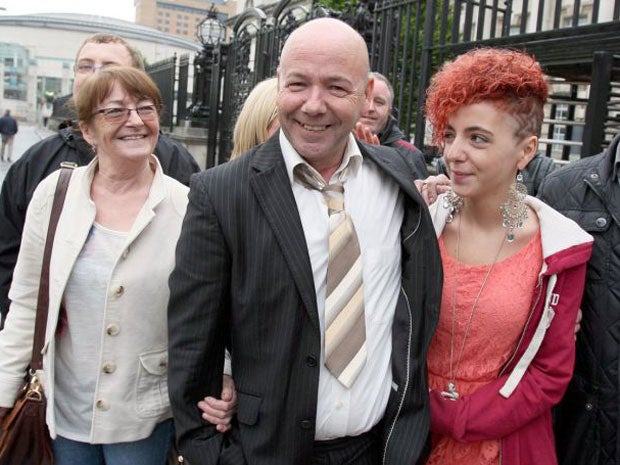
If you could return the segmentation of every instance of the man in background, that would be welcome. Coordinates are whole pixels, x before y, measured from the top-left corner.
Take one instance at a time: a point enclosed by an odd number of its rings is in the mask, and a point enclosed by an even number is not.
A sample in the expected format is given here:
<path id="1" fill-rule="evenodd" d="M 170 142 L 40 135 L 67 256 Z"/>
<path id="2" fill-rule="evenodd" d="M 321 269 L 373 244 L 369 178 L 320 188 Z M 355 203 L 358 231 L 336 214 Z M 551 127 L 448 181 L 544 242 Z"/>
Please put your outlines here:
<path id="1" fill-rule="evenodd" d="M 583 314 L 580 331 L 576 334 L 576 357 L 574 373 L 563 399 L 556 408 L 554 414 L 557 457 L 559 465 L 615 465 L 620 463 L 620 134 L 618 134 L 605 152 L 576 161 L 547 175 L 537 194 L 543 201 L 573 220 L 594 237 L 594 247 L 587 269 L 585 290 L 581 308 Z"/>
<path id="2" fill-rule="evenodd" d="M 369 77 L 374 78 L 375 85 L 372 92 L 371 97 L 362 110 L 360 118 L 358 121 L 361 125 L 369 130 L 373 135 L 377 136 L 379 144 L 391 147 L 395 149 L 405 156 L 410 157 L 415 167 L 416 173 L 418 179 L 425 179 L 428 175 L 425 160 L 422 152 L 408 141 L 403 132 L 398 128 L 396 119 L 392 116 L 393 110 L 394 91 L 392 86 L 385 76 L 377 72 L 371 72 Z"/>

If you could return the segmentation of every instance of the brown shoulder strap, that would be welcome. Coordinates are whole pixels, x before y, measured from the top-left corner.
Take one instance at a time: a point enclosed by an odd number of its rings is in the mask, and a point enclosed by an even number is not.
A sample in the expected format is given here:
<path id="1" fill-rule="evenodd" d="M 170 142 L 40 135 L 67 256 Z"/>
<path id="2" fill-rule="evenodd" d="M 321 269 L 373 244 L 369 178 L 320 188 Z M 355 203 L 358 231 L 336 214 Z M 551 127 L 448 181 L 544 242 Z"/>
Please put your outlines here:
<path id="1" fill-rule="evenodd" d="M 31 359 L 30 368 L 34 370 L 42 369 L 42 350 L 44 342 L 48 312 L 49 302 L 49 270 L 51 255 L 56 229 L 63 206 L 69 183 L 73 170 L 77 165 L 73 163 L 63 162 L 61 164 L 60 175 L 56 186 L 44 250 L 38 297 L 32 357 Z"/>

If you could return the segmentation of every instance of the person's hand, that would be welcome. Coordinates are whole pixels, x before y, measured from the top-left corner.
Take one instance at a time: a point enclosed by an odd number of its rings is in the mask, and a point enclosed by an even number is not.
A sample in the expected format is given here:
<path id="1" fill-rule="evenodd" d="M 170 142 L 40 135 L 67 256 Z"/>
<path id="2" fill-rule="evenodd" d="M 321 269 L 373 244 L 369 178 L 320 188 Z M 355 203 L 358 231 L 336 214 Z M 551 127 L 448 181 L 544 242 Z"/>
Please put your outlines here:
<path id="1" fill-rule="evenodd" d="M 361 141 L 374 145 L 380 145 L 378 136 L 373 134 L 370 129 L 359 122 L 357 122 L 353 131 L 355 136 Z"/>
<path id="2" fill-rule="evenodd" d="M 224 375 L 222 388 L 221 399 L 217 399 L 213 397 L 205 397 L 202 401 L 198 402 L 198 406 L 202 413 L 202 418 L 207 421 L 215 425 L 218 432 L 224 433 L 231 429 L 231 421 L 237 409 L 237 396 L 233 379 L 228 375 Z"/>
<path id="3" fill-rule="evenodd" d="M 576 341 L 577 333 L 580 331 L 581 327 L 581 323 L 583 315 L 581 309 L 579 309 L 577 315 L 576 322 L 575 320 L 574 335 Z"/>
<path id="4" fill-rule="evenodd" d="M 430 205 L 436 201 L 439 194 L 449 191 L 451 185 L 448 177 L 442 174 L 435 176 L 430 176 L 423 180 L 415 180 L 414 183 L 416 187 L 421 194 L 425 202 Z"/>

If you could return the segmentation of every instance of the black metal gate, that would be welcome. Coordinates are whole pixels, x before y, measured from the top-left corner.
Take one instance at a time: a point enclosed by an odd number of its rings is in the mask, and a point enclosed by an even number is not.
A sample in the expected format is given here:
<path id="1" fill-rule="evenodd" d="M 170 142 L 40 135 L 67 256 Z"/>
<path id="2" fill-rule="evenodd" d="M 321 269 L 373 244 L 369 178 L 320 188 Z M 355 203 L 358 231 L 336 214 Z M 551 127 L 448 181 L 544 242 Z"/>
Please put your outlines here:
<path id="1" fill-rule="evenodd" d="M 594 0 L 586 5 L 576 0 L 537 0 L 534 4 L 536 11 L 531 11 L 529 0 L 364 0 L 350 4 L 342 11 L 332 11 L 315 2 L 308 6 L 289 0 L 281 0 L 269 14 L 259 8 L 250 8 L 238 17 L 233 27 L 230 41 L 217 47 L 210 72 L 211 80 L 203 94 L 209 101 L 207 167 L 226 161 L 232 147 L 232 129 L 242 105 L 253 86 L 260 81 L 274 75 L 282 45 L 287 37 L 298 25 L 315 17 L 328 16 L 338 17 L 358 30 L 368 44 L 372 70 L 384 74 L 394 86 L 395 93 L 394 104 L 399 125 L 407 136 L 415 136 L 414 144 L 425 149 L 426 126 L 423 111 L 425 92 L 433 71 L 445 60 L 474 47 L 499 46 L 524 49 L 535 55 L 549 75 L 573 82 L 591 86 L 587 101 L 589 106 L 581 121 L 579 131 L 566 130 L 563 134 L 571 137 L 583 133 L 582 156 L 596 153 L 606 142 L 614 131 L 620 109 L 614 101 L 613 83 L 620 77 L 620 71 L 614 65 L 620 52 L 620 0 L 602 1 Z M 572 121 L 560 121 L 549 114 L 547 126 L 549 144 L 563 142 L 552 138 L 559 125 L 570 126 Z M 581 148 L 582 140 L 565 142 Z M 568 112 L 578 119 L 583 110 Z"/>
<path id="2" fill-rule="evenodd" d="M 176 54 L 173 57 L 156 62 L 148 67 L 147 71 L 150 76 L 157 85 L 162 95 L 164 107 L 160 120 L 160 125 L 165 128 L 169 128 L 172 132 L 173 124 L 173 117 L 175 105 L 175 88 Z"/>

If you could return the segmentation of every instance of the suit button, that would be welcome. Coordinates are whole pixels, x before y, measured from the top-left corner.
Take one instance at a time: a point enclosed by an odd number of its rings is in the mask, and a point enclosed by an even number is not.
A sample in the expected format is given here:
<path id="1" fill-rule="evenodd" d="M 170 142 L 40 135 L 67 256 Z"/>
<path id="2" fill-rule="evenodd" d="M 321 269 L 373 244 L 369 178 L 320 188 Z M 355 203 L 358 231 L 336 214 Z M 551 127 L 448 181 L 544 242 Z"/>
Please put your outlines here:
<path id="1" fill-rule="evenodd" d="M 317 365 L 317 359 L 313 356 L 307 356 L 306 361 L 307 365 L 310 367 L 316 367 Z"/>
<path id="2" fill-rule="evenodd" d="M 589 402 L 588 401 L 585 405 L 585 409 L 588 411 L 592 411 L 593 409 L 593 404 Z"/>
<path id="3" fill-rule="evenodd" d="M 300 423 L 301 428 L 304 429 L 311 429 L 313 426 L 313 422 L 310 420 L 302 420 Z"/>
<path id="4" fill-rule="evenodd" d="M 120 329 L 118 325 L 112 323 L 106 326 L 106 331 L 107 335 L 112 336 L 118 335 L 120 331 Z"/>
<path id="5" fill-rule="evenodd" d="M 116 366 L 115 364 L 110 362 L 107 362 L 103 364 L 102 371 L 107 374 L 110 374 L 114 372 L 116 368 Z"/>

